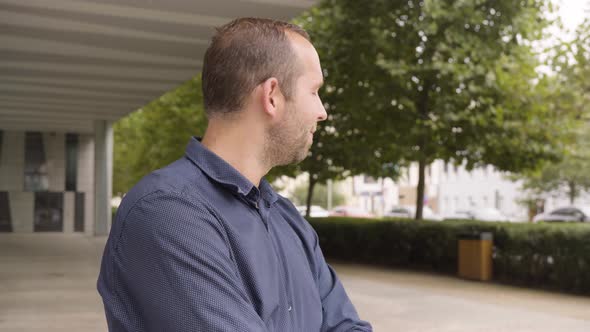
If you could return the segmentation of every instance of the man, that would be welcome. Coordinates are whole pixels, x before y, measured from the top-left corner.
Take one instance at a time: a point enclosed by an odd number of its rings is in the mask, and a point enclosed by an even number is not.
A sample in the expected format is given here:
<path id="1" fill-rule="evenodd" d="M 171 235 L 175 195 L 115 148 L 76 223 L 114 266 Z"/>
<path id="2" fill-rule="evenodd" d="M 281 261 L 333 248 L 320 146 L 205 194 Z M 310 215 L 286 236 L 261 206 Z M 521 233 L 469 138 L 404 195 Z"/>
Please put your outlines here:
<path id="1" fill-rule="evenodd" d="M 263 176 L 274 166 L 299 162 L 307 156 L 318 122 L 326 119 L 326 112 L 318 95 L 323 79 L 318 55 L 304 30 L 294 25 L 265 19 L 244 18 L 235 20 L 219 29 L 205 55 L 202 76 L 204 102 L 209 121 L 203 140 L 191 138 L 184 157 L 142 179 L 125 197 L 117 213 L 104 253 L 98 285 L 104 304 L 110 331 L 280 331 L 371 331 L 371 326 L 359 318 L 336 274 L 327 264 L 319 247 L 317 235 L 289 201 L 275 193 Z"/>

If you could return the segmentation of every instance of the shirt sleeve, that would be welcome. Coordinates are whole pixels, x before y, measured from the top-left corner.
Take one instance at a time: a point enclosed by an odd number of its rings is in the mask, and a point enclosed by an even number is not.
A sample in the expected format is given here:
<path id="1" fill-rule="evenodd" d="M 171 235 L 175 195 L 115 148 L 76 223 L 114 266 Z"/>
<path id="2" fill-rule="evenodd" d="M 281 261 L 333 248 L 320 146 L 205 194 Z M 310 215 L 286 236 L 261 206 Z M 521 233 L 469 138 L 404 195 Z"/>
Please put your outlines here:
<path id="1" fill-rule="evenodd" d="M 354 331 L 363 332 L 368 332 L 372 331 L 372 326 L 367 322 L 360 319 L 341 282 L 332 267 L 326 262 L 320 247 L 318 237 L 316 231 L 311 228 L 314 238 L 314 252 L 318 277 L 318 286 L 322 303 L 323 311 L 323 323 L 321 332 L 350 332 Z"/>
<path id="2" fill-rule="evenodd" d="M 256 312 L 242 286 L 223 227 L 205 206 L 182 194 L 156 193 L 143 198 L 133 207 L 125 218 L 118 240 L 109 245 L 103 259 L 102 284 L 101 288 L 110 331 L 199 331 L 208 332 L 227 331 L 264 332 L 268 329 Z"/>

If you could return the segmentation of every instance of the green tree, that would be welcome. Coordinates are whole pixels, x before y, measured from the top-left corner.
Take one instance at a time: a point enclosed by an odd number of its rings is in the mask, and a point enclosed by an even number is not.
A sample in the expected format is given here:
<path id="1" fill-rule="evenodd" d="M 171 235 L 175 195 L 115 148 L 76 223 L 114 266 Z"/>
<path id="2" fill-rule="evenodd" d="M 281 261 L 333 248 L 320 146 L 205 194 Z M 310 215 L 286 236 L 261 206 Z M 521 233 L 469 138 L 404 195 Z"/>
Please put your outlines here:
<path id="1" fill-rule="evenodd" d="M 565 41 L 559 44 L 551 50 L 552 58 L 548 61 L 553 73 L 554 86 L 553 93 L 553 104 L 564 113 L 571 115 L 574 119 L 565 126 L 568 135 L 564 141 L 566 145 L 566 152 L 562 161 L 545 163 L 539 170 L 518 175 L 524 180 L 524 188 L 528 190 L 531 196 L 538 197 L 544 194 L 566 194 L 572 204 L 581 193 L 590 190 L 590 110 L 589 106 L 590 100 L 590 41 L 590 20 L 586 19 L 577 29 L 573 41 Z"/>
<path id="2" fill-rule="evenodd" d="M 539 198 L 547 194 L 554 195 L 565 195 L 569 198 L 570 204 L 574 204 L 575 201 L 582 193 L 590 191 L 590 127 L 587 122 L 579 122 L 577 126 L 570 129 L 571 133 L 566 147 L 566 151 L 562 159 L 557 162 L 546 162 L 538 169 L 520 174 L 515 174 L 514 179 L 523 179 L 523 188 L 527 191 L 529 196 L 533 198 Z"/>
<path id="3" fill-rule="evenodd" d="M 328 114 L 327 121 L 319 123 L 308 158 L 296 166 L 295 173 L 307 172 L 309 176 L 306 200 L 307 211 L 314 200 L 315 186 L 325 184 L 327 180 L 338 180 L 354 175 L 365 174 L 377 177 L 398 178 L 403 164 L 400 150 L 393 142 L 384 140 L 379 131 L 380 127 L 370 117 L 363 119 L 356 117 L 352 109 L 365 114 L 364 98 L 359 98 L 358 94 L 354 95 L 343 93 L 343 87 L 365 76 L 368 71 L 374 70 L 374 67 L 360 68 L 358 62 L 350 62 L 351 52 L 364 45 L 354 45 L 347 35 L 349 30 L 335 28 L 337 21 L 332 17 L 339 9 L 340 4 L 330 1 L 324 1 L 321 5 L 313 8 L 293 21 L 308 31 L 319 54 L 325 76 L 325 84 L 319 91 Z"/>
<path id="4" fill-rule="evenodd" d="M 200 78 L 193 78 L 117 122 L 114 126 L 114 159 L 113 190 L 114 194 L 121 194 L 126 192 L 145 175 L 174 161 L 182 156 L 189 137 L 196 135 L 203 135 L 207 122 L 203 108 Z"/>
<path id="5" fill-rule="evenodd" d="M 510 0 L 486 1 L 477 0 L 455 1 L 400 1 L 378 0 L 367 2 L 348 0 L 326 0 L 298 20 L 309 31 L 322 60 L 327 83 L 322 92 L 331 118 L 325 128 L 335 128 L 334 150 L 325 154 L 334 158 L 332 164 L 359 172 L 381 170 L 380 165 L 402 165 L 401 161 L 419 163 L 419 176 L 416 219 L 422 219 L 425 167 L 436 159 L 461 163 L 466 162 L 468 168 L 490 163 L 503 171 L 515 171 L 536 167 L 539 160 L 557 159 L 561 153 L 554 109 L 544 103 L 547 82 L 534 71 L 539 64 L 530 43 L 542 37 L 542 30 L 549 23 L 542 14 L 552 8 L 546 1 L 524 0 L 518 7 Z M 317 163 L 303 166 L 303 170 L 326 167 Z"/>

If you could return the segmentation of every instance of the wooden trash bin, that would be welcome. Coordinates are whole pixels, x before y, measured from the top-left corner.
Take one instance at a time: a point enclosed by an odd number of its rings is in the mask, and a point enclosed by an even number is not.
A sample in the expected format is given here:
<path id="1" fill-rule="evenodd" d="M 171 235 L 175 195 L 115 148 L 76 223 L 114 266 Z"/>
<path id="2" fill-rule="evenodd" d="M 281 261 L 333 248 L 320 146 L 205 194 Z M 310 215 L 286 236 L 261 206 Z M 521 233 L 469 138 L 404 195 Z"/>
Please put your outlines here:
<path id="1" fill-rule="evenodd" d="M 486 232 L 482 233 L 460 234 L 458 242 L 458 273 L 459 277 L 467 279 L 483 281 L 488 281 L 492 279 L 492 261 L 493 239 L 492 233 Z"/>

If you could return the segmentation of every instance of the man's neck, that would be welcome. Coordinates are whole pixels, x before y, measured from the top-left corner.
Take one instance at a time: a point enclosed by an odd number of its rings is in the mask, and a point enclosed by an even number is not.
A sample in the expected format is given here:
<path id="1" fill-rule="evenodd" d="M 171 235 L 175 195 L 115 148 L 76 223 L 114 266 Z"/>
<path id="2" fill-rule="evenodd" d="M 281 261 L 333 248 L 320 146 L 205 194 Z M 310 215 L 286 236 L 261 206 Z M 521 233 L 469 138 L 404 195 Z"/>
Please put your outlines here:
<path id="1" fill-rule="evenodd" d="M 264 146 L 262 140 L 258 139 L 251 132 L 246 132 L 237 128 L 223 128 L 210 122 L 206 132 L 201 142 L 205 147 L 228 163 L 233 167 L 253 184 L 259 188 L 261 178 L 271 169 L 264 164 L 264 159 L 262 158 Z"/>

